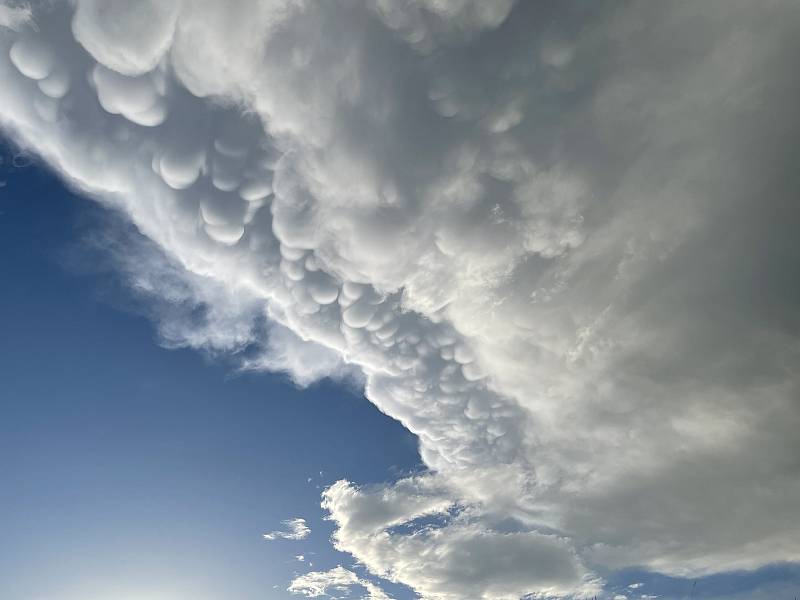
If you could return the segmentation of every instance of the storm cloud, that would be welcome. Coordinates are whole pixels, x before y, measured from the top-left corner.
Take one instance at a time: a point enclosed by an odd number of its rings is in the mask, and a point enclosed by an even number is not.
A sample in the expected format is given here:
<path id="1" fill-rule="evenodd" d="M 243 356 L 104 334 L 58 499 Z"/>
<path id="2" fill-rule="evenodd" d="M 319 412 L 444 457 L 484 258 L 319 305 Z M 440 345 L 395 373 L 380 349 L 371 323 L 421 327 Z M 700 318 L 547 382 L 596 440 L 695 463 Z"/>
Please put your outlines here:
<path id="1" fill-rule="evenodd" d="M 166 259 L 129 249 L 138 274 L 166 273 L 169 279 L 181 302 L 207 306 L 213 319 L 163 321 L 173 343 L 234 353 L 255 343 L 263 352 L 243 359 L 243 367 L 287 370 L 300 382 L 358 371 L 368 399 L 416 435 L 427 473 L 375 487 L 341 480 L 323 493 L 323 505 L 338 528 L 333 541 L 378 576 L 409 585 L 430 600 L 588 594 L 602 586 L 598 571 L 636 566 L 671 575 L 695 576 L 800 559 L 800 342 L 800 221 L 798 177 L 800 6 L 794 1 L 616 2 L 527 2 L 464 0 L 235 1 L 145 2 L 78 0 L 0 6 L 0 124 L 16 143 L 34 152 L 72 186 L 128 218 Z M 293 586 L 309 596 L 331 578 L 312 573 Z M 343 568 L 333 579 L 364 586 L 361 579 Z"/>

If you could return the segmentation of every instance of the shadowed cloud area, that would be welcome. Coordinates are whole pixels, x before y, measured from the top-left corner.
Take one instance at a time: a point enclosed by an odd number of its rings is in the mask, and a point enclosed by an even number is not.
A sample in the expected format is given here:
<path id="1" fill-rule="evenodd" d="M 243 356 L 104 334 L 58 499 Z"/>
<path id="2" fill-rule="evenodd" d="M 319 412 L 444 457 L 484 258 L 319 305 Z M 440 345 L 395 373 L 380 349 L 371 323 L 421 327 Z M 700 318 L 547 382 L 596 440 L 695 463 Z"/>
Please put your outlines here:
<path id="1" fill-rule="evenodd" d="M 328 376 L 364 387 L 366 398 L 417 436 L 425 471 L 384 484 L 341 480 L 322 491 L 322 506 L 335 527 L 332 542 L 371 572 L 432 600 L 580 597 L 599 593 L 617 571 L 635 569 L 668 577 L 697 577 L 800 561 L 800 344 L 798 175 L 800 7 L 795 1 L 615 2 L 518 2 L 495 0 L 148 2 L 79 0 L 69 3 L 5 4 L 0 11 L 0 121 L 6 134 L 38 156 L 75 189 L 127 217 L 154 245 L 113 249 L 129 284 L 150 296 L 164 343 L 232 355 L 243 369 L 287 372 L 301 387 Z M 339 567 L 298 576 L 289 590 L 312 597 L 351 587 L 380 600 L 388 595 L 356 572 Z M 296 540 L 307 533 L 301 517 L 266 535 Z M 168 308 L 176 303 L 204 308 L 200 322 Z"/>

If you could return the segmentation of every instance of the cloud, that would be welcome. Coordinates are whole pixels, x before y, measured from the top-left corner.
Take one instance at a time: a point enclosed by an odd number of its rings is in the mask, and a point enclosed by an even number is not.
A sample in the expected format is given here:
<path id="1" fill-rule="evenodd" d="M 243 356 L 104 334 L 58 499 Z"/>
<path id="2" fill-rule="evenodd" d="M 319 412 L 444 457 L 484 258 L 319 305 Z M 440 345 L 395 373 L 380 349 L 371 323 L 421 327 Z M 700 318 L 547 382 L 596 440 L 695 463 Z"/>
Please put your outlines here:
<path id="1" fill-rule="evenodd" d="M 4 27 L 12 30 L 19 31 L 25 25 L 31 22 L 32 11 L 30 5 L 23 3 L 14 4 L 0 3 L 0 27 Z"/>
<path id="2" fill-rule="evenodd" d="M 436 485 L 435 479 L 426 476 L 401 480 L 390 486 L 360 489 L 345 481 L 338 481 L 324 491 L 322 504 L 338 527 L 333 537 L 336 549 L 352 554 L 371 571 L 387 579 L 408 584 L 424 598 L 440 600 L 454 600 L 466 598 L 489 598 L 514 600 L 535 590 L 537 597 L 550 597 L 576 593 L 590 594 L 598 590 L 598 582 L 591 578 L 567 542 L 555 535 L 529 531 L 506 532 L 494 530 L 482 515 L 468 510 L 458 510 Z"/>
<path id="3" fill-rule="evenodd" d="M 294 579 L 289 586 L 288 591 L 310 597 L 326 596 L 332 598 L 346 598 L 350 596 L 350 588 L 355 587 L 363 587 L 366 593 L 362 600 L 390 600 L 392 599 L 375 584 L 367 580 L 359 578 L 355 573 L 340 566 L 338 566 L 328 571 L 322 571 L 310 572 Z"/>
<path id="4" fill-rule="evenodd" d="M 307 525 L 305 519 L 301 518 L 293 518 L 282 521 L 286 529 L 284 530 L 276 530 L 262 535 L 263 539 L 270 541 L 281 539 L 297 541 L 307 538 L 311 531 Z"/>
<path id="5" fill-rule="evenodd" d="M 242 361 L 242 368 L 257 371 L 267 370 L 287 373 L 295 384 L 305 387 L 325 377 L 344 382 L 362 383 L 361 373 L 344 362 L 339 354 L 324 346 L 301 338 L 285 327 L 273 323 L 269 328 L 264 346 L 259 353 Z"/>
<path id="6" fill-rule="evenodd" d="M 488 600 L 526 592 L 568 594 L 596 584 L 595 572 L 635 566 L 672 575 L 695 576 L 800 559 L 795 513 L 798 502 L 800 313 L 795 272 L 799 260 L 796 153 L 796 10 L 793 2 L 618 3 L 433 1 L 148 3 L 133 15 L 126 3 L 79 2 L 36 7 L 31 22 L 0 31 L 0 124 L 17 143 L 37 153 L 72 186 L 127 217 L 152 243 L 150 254 L 124 247 L 136 283 L 154 299 L 164 342 L 235 354 L 245 367 L 288 371 L 303 386 L 320 376 L 361 374 L 367 398 L 418 436 L 427 475 L 371 489 L 343 482 L 328 489 L 323 501 L 337 527 L 336 543 L 376 572 L 437 598 L 463 594 L 466 580 Z"/>

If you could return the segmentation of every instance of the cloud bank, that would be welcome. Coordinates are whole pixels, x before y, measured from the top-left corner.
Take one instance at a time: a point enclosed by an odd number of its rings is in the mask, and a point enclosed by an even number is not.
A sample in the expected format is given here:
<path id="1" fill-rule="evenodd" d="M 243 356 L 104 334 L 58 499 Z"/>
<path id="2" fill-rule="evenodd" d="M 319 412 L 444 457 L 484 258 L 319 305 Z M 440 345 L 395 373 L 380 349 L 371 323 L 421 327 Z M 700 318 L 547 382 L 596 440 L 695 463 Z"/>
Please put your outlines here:
<path id="1" fill-rule="evenodd" d="M 0 124 L 16 142 L 34 151 L 78 190 L 128 217 L 170 263 L 164 272 L 130 249 L 139 274 L 167 273 L 169 284 L 152 285 L 148 293 L 206 308 L 206 319 L 163 320 L 173 343 L 236 353 L 255 344 L 261 351 L 241 357 L 244 367 L 289 370 L 300 384 L 347 369 L 361 372 L 367 398 L 418 436 L 426 474 L 369 489 L 341 481 L 324 492 L 323 505 L 336 525 L 335 543 L 374 573 L 410 586 L 429 599 L 494 599 L 588 593 L 602 584 L 596 572 L 634 566 L 687 577 L 800 559 L 799 361 L 800 304 L 796 150 L 800 121 L 797 107 L 800 12 L 795 1 L 617 2 L 483 2 L 478 0 L 153 2 L 80 1 L 3 6 L 0 17 Z M 259 319 L 276 329 L 271 343 Z"/>

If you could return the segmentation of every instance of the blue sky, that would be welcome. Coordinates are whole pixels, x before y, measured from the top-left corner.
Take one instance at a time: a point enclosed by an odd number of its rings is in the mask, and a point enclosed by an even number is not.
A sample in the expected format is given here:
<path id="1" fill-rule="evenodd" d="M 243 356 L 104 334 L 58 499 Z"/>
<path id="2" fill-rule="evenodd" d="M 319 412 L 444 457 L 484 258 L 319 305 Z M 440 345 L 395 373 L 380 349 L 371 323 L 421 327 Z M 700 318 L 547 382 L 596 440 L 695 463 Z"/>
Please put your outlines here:
<path id="1" fill-rule="evenodd" d="M 800 137 L 798 4 L 793 0 L 680 2 L 469 0 L 239 0 L 235 3 L 173 0 L 0 0 L 0 133 L 5 141 L 0 168 L 0 460 L 3 468 L 0 596 L 21 600 L 205 600 L 274 597 L 455 600 L 581 599 L 754 600 L 795 596 L 800 578 L 800 279 L 798 141 Z"/>
<path id="2" fill-rule="evenodd" d="M 70 193 L 50 175 L 31 167 L 4 171 L 0 220 L 0 272 L 5 283 L 0 299 L 0 377 L 3 383 L 0 452 L 4 481 L 0 504 L 3 520 L 0 565 L 3 597 L 24 600 L 101 600 L 105 598 L 173 600 L 291 598 L 285 590 L 294 572 L 310 570 L 293 558 L 303 554 L 317 569 L 348 563 L 348 556 L 333 551 L 327 540 L 333 527 L 321 519 L 320 488 L 347 476 L 375 483 L 420 466 L 414 438 L 397 423 L 379 412 L 353 389 L 325 382 L 300 391 L 282 375 L 238 374 L 232 366 L 190 350 L 169 350 L 159 347 L 152 323 L 136 313 L 136 304 L 115 273 L 95 267 L 102 259 L 84 241 L 105 218 L 98 207 Z M 313 531 L 307 540 L 265 542 L 261 534 L 281 527 L 281 519 L 304 516 Z"/>

